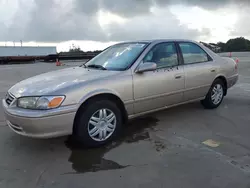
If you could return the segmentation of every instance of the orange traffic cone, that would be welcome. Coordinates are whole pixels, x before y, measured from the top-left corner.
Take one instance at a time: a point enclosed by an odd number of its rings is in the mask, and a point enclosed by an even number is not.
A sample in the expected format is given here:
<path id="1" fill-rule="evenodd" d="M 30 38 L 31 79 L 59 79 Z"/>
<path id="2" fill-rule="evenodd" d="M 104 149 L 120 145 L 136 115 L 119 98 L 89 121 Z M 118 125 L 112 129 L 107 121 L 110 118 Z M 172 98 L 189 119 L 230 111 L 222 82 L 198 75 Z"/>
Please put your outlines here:
<path id="1" fill-rule="evenodd" d="M 237 57 L 236 59 L 236 63 L 238 64 L 239 63 L 239 59 Z"/>
<path id="2" fill-rule="evenodd" d="M 56 66 L 60 66 L 61 64 L 57 58 L 56 61 Z"/>

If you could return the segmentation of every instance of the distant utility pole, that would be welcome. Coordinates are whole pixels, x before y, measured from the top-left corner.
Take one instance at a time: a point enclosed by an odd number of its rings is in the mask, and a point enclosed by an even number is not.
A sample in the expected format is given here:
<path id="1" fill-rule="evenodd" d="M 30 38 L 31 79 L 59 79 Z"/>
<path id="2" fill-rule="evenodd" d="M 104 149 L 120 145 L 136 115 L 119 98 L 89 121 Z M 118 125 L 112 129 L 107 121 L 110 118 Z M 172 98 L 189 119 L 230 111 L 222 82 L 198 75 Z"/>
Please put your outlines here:
<path id="1" fill-rule="evenodd" d="M 21 46 L 22 48 L 22 40 L 20 40 Z"/>
<path id="2" fill-rule="evenodd" d="M 14 48 L 15 46 L 15 42 L 13 40 Z"/>

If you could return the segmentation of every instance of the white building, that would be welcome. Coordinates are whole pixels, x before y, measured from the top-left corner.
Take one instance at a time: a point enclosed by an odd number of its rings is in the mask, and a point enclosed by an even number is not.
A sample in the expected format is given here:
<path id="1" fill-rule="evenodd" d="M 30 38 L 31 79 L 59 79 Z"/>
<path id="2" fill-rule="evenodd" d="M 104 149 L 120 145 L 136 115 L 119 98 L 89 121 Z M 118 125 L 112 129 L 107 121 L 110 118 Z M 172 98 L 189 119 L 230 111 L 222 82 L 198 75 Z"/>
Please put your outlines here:
<path id="1" fill-rule="evenodd" d="M 8 46 L 0 46 L 0 57 L 13 56 L 45 56 L 51 54 L 57 54 L 56 47 L 24 47 L 16 46 L 18 47 Z"/>

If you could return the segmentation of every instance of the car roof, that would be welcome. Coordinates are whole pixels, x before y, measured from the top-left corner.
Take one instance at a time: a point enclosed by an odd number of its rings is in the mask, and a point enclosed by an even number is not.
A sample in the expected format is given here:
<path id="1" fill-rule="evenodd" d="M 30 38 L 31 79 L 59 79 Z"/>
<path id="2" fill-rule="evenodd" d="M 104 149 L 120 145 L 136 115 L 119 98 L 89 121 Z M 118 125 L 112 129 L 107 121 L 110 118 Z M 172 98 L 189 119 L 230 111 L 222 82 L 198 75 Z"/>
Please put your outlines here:
<path id="1" fill-rule="evenodd" d="M 209 55 L 214 57 L 215 56 L 217 57 L 218 55 L 208 48 L 199 42 L 193 40 L 185 39 L 154 39 L 150 40 L 135 40 L 120 42 L 114 45 L 120 44 L 124 44 L 128 43 L 126 44 L 133 43 L 143 43 L 156 44 L 164 42 L 190 42 L 194 43 L 198 45 L 204 49 L 206 49 L 206 51 Z"/>
<path id="2" fill-rule="evenodd" d="M 186 39 L 153 39 L 149 40 L 136 40 L 126 41 L 118 43 L 118 44 L 127 43 L 153 43 L 168 42 L 179 42 L 177 41 L 186 42 L 192 42 L 197 43 L 197 42 L 192 40 Z"/>

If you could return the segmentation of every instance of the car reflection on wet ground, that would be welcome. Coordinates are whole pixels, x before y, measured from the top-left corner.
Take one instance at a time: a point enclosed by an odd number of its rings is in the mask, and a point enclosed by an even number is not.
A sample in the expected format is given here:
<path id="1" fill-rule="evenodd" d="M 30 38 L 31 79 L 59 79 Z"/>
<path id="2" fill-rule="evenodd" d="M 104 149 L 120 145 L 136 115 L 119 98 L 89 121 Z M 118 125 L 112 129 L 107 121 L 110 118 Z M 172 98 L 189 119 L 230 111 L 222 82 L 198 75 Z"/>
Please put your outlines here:
<path id="1" fill-rule="evenodd" d="M 123 135 L 116 140 L 104 146 L 97 148 L 83 148 L 69 137 L 65 137 L 42 140 L 23 137 L 12 132 L 6 125 L 1 106 L 0 110 L 0 188 L 32 188 L 36 187 L 57 188 L 114 187 L 124 188 L 141 187 L 146 188 L 179 187 L 192 188 L 197 187 L 208 188 L 213 187 L 250 188 L 250 139 L 249 135 L 250 129 L 249 123 L 250 119 L 249 113 L 250 109 L 250 92 L 249 88 L 250 80 L 250 60 L 245 60 L 240 62 L 240 79 L 238 84 L 228 91 L 228 95 L 218 109 L 212 110 L 204 110 L 198 102 L 155 113 L 129 121 L 124 128 Z M 0 66 L 0 97 L 3 98 L 8 88 L 19 80 L 44 72 L 65 67 L 57 67 L 53 64 L 40 63 L 29 65 Z"/>

